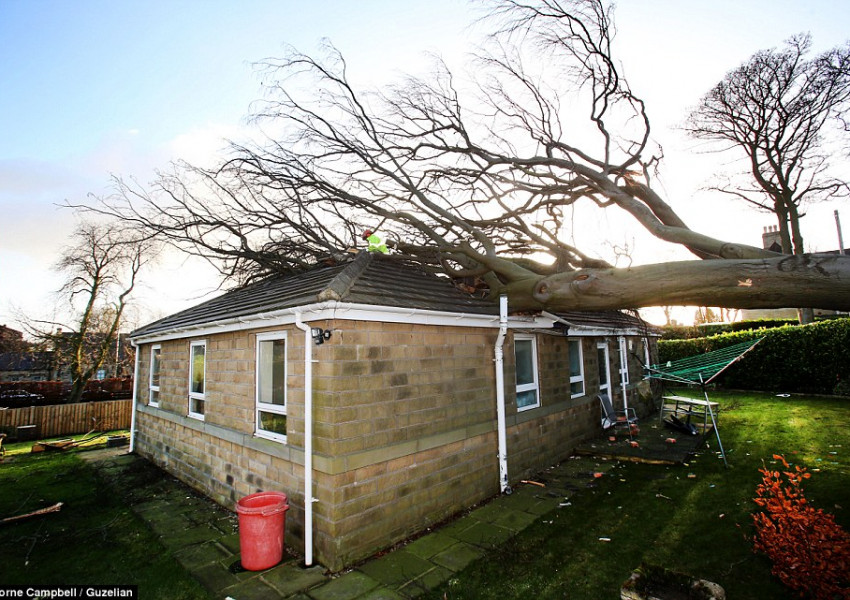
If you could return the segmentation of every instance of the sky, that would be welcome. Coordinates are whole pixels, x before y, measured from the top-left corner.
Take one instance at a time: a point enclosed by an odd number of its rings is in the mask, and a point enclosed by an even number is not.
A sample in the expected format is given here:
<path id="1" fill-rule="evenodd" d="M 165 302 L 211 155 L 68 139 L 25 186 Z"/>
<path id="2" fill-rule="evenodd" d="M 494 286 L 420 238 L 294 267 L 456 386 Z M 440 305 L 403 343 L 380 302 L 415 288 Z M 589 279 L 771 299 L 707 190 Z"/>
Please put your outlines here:
<path id="1" fill-rule="evenodd" d="M 237 139 L 245 132 L 252 101 L 261 96 L 260 79 L 251 64 L 267 57 L 282 56 L 287 45 L 314 54 L 326 38 L 343 52 L 355 81 L 370 85 L 390 83 L 402 73 L 421 74 L 427 63 L 426 52 L 436 52 L 451 62 L 461 62 L 477 30 L 471 25 L 480 7 L 458 0 L 232 0 L 0 0 L 0 323 L 16 327 L 17 314 L 42 315 L 53 310 L 61 280 L 52 268 L 69 242 L 75 217 L 59 204 L 110 194 L 113 175 L 147 182 L 173 159 L 205 162 L 224 146 L 226 138 Z M 850 36 L 850 11 L 843 0 L 622 0 L 615 11 L 618 32 L 613 49 L 634 91 L 646 101 L 655 137 L 666 151 L 658 189 L 694 229 L 731 241 L 760 245 L 763 227 L 774 223 L 771 217 L 700 193 L 716 167 L 716 158 L 705 156 L 675 128 L 708 89 L 759 49 L 777 46 L 796 32 L 812 32 L 816 52 L 845 42 Z M 194 304 L 215 293 L 218 283 L 210 269 L 179 256 L 164 256 L 136 294 L 136 326 Z M 809 250 L 830 250 L 838 246 L 833 210 L 838 209 L 845 223 L 845 239 L 850 238 L 850 204 L 834 202 L 811 207 L 802 227 Z M 650 245 L 653 261 L 688 257 Z"/>

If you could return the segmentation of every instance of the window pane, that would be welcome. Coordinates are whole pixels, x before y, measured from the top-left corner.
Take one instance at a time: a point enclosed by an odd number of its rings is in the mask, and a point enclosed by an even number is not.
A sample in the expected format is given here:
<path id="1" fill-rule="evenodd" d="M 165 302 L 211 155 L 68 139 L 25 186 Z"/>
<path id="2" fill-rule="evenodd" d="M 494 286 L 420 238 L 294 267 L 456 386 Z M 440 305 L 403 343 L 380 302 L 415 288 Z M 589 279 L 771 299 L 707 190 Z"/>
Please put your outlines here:
<path id="1" fill-rule="evenodd" d="M 570 376 L 573 377 L 580 377 L 582 373 L 581 357 L 580 342 L 576 341 L 569 341 L 569 354 Z"/>
<path id="2" fill-rule="evenodd" d="M 523 392 L 517 392 L 517 408 L 520 409 L 525 407 L 537 405 L 537 394 L 536 390 L 531 390 Z"/>
<path id="3" fill-rule="evenodd" d="M 258 398 L 259 402 L 284 406 L 285 402 L 286 369 L 285 360 L 285 339 L 263 341 L 259 342 L 259 381 Z"/>
<path id="4" fill-rule="evenodd" d="M 202 415 L 204 414 L 205 404 L 203 400 L 195 398 L 190 399 L 191 412 L 195 414 Z"/>
<path id="5" fill-rule="evenodd" d="M 570 384 L 571 395 L 584 395 L 584 384 L 583 380 L 579 380 Z"/>
<path id="6" fill-rule="evenodd" d="M 606 363 L 607 353 L 604 348 L 598 348 L 597 351 L 598 356 L 599 374 L 599 380 L 600 386 L 604 386 L 608 384 L 608 367 Z"/>
<path id="7" fill-rule="evenodd" d="M 191 392 L 200 394 L 204 394 L 204 373 L 205 347 L 201 345 L 192 346 L 192 373 Z M 203 411 L 195 411 L 199 412 Z"/>
<path id="8" fill-rule="evenodd" d="M 159 402 L 159 391 L 155 390 L 151 390 L 150 393 L 150 403 L 154 404 L 158 404 Z"/>
<path id="9" fill-rule="evenodd" d="M 155 387 L 159 387 L 160 383 L 160 360 L 161 348 L 156 348 L 152 350 L 151 365 L 151 378 L 150 385 Z"/>
<path id="10" fill-rule="evenodd" d="M 535 380 L 534 374 L 533 351 L 532 340 L 515 340 L 516 369 L 516 381 L 517 385 L 529 384 L 533 384 Z"/>
<path id="11" fill-rule="evenodd" d="M 286 423 L 287 419 L 286 415 L 261 411 L 259 411 L 259 428 L 265 431 L 285 436 L 286 434 Z"/>

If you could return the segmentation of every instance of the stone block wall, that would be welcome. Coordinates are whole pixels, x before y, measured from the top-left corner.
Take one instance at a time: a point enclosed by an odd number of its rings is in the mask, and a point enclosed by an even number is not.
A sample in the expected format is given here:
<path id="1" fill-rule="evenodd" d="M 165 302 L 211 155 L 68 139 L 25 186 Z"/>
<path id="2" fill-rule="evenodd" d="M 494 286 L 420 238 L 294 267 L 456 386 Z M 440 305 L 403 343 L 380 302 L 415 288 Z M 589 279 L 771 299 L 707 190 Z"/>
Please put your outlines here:
<path id="1" fill-rule="evenodd" d="M 498 493 L 494 349 L 496 329 L 338 320 L 308 323 L 332 332 L 331 340 L 312 348 L 314 419 L 314 535 L 316 561 L 336 571 Z M 136 450 L 230 509 L 240 497 L 261 490 L 276 489 L 289 494 L 291 509 L 287 514 L 287 545 L 303 549 L 304 513 L 303 481 L 304 373 L 304 333 L 293 326 L 217 334 L 206 338 L 206 409 L 204 421 L 188 417 L 189 339 L 161 342 L 160 408 L 147 407 L 150 345 L 142 346 L 140 353 Z M 513 482 L 565 458 L 578 442 L 598 431 L 599 411 L 591 386 L 595 372 L 586 367 L 587 395 L 570 399 L 567 338 L 537 335 L 541 406 L 516 413 L 512 335 L 505 344 L 505 373 L 508 432 L 509 475 Z M 275 442 L 254 436 L 256 333 L 281 330 L 287 333 L 287 443 Z M 595 358 L 595 339 L 583 340 L 585 361 Z"/>

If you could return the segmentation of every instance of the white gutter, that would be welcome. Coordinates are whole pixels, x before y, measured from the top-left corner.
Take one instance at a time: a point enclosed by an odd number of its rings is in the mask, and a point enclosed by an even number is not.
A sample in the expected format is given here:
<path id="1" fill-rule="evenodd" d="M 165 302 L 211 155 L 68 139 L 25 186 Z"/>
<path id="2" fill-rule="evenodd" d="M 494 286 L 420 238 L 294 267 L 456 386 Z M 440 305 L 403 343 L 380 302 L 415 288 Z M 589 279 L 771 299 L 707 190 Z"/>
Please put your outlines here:
<path id="1" fill-rule="evenodd" d="M 504 357 L 503 347 L 508 325 L 507 315 L 508 299 L 503 295 L 500 299 L 499 331 L 494 349 L 494 358 L 496 374 L 497 428 L 500 492 L 510 494 L 511 490 L 508 481 L 507 448 L 506 439 L 506 421 L 505 398 L 504 375 L 503 371 Z"/>
<path id="2" fill-rule="evenodd" d="M 302 322 L 300 312 L 294 312 L 295 319 L 294 324 L 305 333 L 304 342 L 305 346 L 304 387 L 304 476 L 305 482 L 304 499 L 305 521 L 305 564 L 308 567 L 313 565 L 313 469 L 313 460 L 312 387 L 312 346 L 313 342 L 311 328 Z"/>
<path id="3" fill-rule="evenodd" d="M 132 340 L 129 341 L 135 352 L 133 386 L 131 412 L 130 439 L 128 453 L 133 453 L 135 445 L 136 422 L 137 406 L 137 393 L 139 382 L 138 376 L 139 372 L 139 361 L 140 363 L 139 349 L 138 345 Z"/>
<path id="4" fill-rule="evenodd" d="M 466 327 L 498 327 L 498 317 L 490 314 L 468 313 L 457 313 L 397 307 L 324 301 L 318 303 L 255 314 L 250 316 L 235 317 L 193 325 L 179 326 L 152 334 L 136 336 L 134 340 L 137 344 L 148 343 L 156 343 L 189 337 L 200 337 L 264 327 L 281 326 L 294 324 L 294 314 L 310 314 L 310 320 L 343 319 L 357 321 L 373 321 Z M 516 317 L 511 320 L 511 328 L 531 328 L 550 327 L 555 319 L 545 314 L 537 317 Z"/>

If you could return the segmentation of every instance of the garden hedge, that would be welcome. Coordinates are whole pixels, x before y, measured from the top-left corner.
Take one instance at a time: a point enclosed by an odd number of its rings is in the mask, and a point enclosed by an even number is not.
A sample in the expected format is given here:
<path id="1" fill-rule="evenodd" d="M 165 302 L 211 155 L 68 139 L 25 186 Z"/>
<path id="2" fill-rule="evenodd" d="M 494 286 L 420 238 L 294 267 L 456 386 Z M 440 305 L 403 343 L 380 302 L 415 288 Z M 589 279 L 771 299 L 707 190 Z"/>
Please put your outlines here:
<path id="1" fill-rule="evenodd" d="M 783 392 L 831 394 L 850 396 L 850 319 L 845 318 L 798 326 L 788 325 L 776 328 L 741 331 L 694 339 L 659 341 L 659 359 L 662 363 L 714 350 L 759 337 L 765 338 L 739 361 L 731 366 L 718 380 L 718 384 L 729 389 L 744 389 Z"/>
<path id="2" fill-rule="evenodd" d="M 773 328 L 789 325 L 793 325 L 799 322 L 795 319 L 756 319 L 752 320 L 746 320 L 729 323 L 709 323 L 689 326 L 681 325 L 669 325 L 661 327 L 663 340 L 691 339 L 749 330 Z"/>

